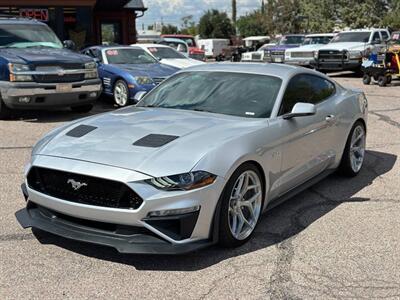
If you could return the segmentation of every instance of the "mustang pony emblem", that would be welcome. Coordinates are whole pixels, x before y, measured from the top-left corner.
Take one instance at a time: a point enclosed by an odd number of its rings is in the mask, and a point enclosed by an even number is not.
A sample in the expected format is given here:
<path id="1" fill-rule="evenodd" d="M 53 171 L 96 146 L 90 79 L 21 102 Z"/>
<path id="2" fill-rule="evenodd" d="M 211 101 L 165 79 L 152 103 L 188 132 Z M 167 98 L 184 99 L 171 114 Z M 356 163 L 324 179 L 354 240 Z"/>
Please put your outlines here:
<path id="1" fill-rule="evenodd" d="M 89 184 L 85 183 L 78 182 L 73 179 L 68 179 L 67 184 L 71 184 L 73 189 L 76 191 L 78 190 L 84 186 L 89 186 L 87 185 Z"/>

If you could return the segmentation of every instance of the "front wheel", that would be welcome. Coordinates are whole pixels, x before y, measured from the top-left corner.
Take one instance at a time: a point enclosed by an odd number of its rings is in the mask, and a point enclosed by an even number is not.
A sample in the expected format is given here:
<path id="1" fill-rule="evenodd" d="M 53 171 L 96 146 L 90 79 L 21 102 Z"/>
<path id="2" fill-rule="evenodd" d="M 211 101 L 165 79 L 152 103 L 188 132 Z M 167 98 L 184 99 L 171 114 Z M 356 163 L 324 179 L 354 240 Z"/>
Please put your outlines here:
<path id="1" fill-rule="evenodd" d="M 114 100 L 115 104 L 119 107 L 124 107 L 128 105 L 129 99 L 129 91 L 127 83 L 123 80 L 119 80 L 115 83 L 113 92 Z"/>
<path id="2" fill-rule="evenodd" d="M 363 82 L 365 85 L 369 85 L 371 82 L 371 76 L 367 74 L 364 74 L 363 77 Z"/>
<path id="3" fill-rule="evenodd" d="M 258 169 L 253 164 L 245 163 L 236 170 L 228 182 L 223 192 L 221 202 L 222 200 L 219 231 L 219 241 L 222 246 L 229 247 L 237 247 L 244 244 L 250 239 L 259 220 L 261 215 L 263 203 L 263 184 L 261 175 Z"/>
<path id="4" fill-rule="evenodd" d="M 351 177 L 358 175 L 362 168 L 364 162 L 366 145 L 366 132 L 364 124 L 361 121 L 356 122 L 351 131 L 348 138 L 343 155 L 340 167 L 339 168 L 340 173 L 346 176 Z"/>

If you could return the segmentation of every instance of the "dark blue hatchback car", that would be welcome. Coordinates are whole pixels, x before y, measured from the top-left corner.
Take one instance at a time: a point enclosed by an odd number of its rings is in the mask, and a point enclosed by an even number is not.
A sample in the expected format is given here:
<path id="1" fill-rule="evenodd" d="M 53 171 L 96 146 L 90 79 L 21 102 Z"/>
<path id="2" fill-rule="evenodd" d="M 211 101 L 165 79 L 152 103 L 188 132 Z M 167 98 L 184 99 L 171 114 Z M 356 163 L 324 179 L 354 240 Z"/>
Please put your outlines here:
<path id="1" fill-rule="evenodd" d="M 112 96 L 117 106 L 122 107 L 136 102 L 135 95 L 139 92 L 148 92 L 168 77 L 180 70 L 170 66 L 164 65 L 160 63 L 141 48 L 132 46 L 95 46 L 83 50 L 82 53 L 96 59 L 98 63 L 98 69 L 99 75 L 103 83 L 103 93 Z"/>

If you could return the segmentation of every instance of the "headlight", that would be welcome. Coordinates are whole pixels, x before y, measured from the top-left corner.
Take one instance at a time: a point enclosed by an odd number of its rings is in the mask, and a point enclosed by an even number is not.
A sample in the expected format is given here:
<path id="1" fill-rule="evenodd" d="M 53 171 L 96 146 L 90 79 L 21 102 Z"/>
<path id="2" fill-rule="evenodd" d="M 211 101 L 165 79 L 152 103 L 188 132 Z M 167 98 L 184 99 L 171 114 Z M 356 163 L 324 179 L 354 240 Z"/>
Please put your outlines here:
<path id="1" fill-rule="evenodd" d="M 28 65 L 24 64 L 15 64 L 11 63 L 7 66 L 9 66 L 9 69 L 10 73 L 27 72 L 31 71 L 30 70 L 30 67 Z"/>
<path id="2" fill-rule="evenodd" d="M 285 57 L 290 58 L 291 56 L 291 52 L 286 51 L 285 53 Z"/>
<path id="3" fill-rule="evenodd" d="M 98 74 L 97 70 L 95 70 L 85 73 L 85 79 L 94 79 L 98 78 Z"/>
<path id="4" fill-rule="evenodd" d="M 203 187 L 211 184 L 216 180 L 216 175 L 203 171 L 197 171 L 188 173 L 164 177 L 154 178 L 144 181 L 158 189 L 169 191 L 183 190 L 184 191 L 191 190 Z"/>
<path id="5" fill-rule="evenodd" d="M 271 55 L 271 51 L 267 50 L 266 49 L 265 54 L 266 56 L 270 56 Z"/>
<path id="6" fill-rule="evenodd" d="M 88 62 L 90 63 L 85 63 L 85 69 L 96 69 L 97 67 L 97 66 L 95 62 Z"/>
<path id="7" fill-rule="evenodd" d="M 352 59 L 357 59 L 362 58 L 363 55 L 361 51 L 350 51 L 349 54 L 349 58 Z"/>
<path id="8" fill-rule="evenodd" d="M 152 84 L 154 83 L 152 79 L 150 77 L 144 76 L 137 76 L 135 77 L 134 77 L 136 81 L 139 85 Z"/>
<path id="9" fill-rule="evenodd" d="M 314 51 L 313 53 L 314 59 L 318 59 L 319 53 L 318 51 Z"/>

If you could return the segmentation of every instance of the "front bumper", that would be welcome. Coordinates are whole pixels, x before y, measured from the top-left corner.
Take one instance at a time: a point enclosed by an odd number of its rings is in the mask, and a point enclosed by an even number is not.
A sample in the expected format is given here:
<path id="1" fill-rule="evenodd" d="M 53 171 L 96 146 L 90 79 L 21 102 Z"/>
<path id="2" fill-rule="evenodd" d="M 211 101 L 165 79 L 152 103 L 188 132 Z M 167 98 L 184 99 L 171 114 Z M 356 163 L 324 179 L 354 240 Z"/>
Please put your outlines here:
<path id="1" fill-rule="evenodd" d="M 44 109 L 62 107 L 86 105 L 94 103 L 101 93 L 102 89 L 101 81 L 97 79 L 96 79 L 66 84 L 38 83 L 31 82 L 23 83 L 1 82 L 0 85 L 1 97 L 6 106 L 12 109 Z M 20 100 L 25 97 L 29 97 L 29 102 Z M 66 87 L 69 85 L 67 90 L 59 88 L 63 86 Z"/>
<path id="2" fill-rule="evenodd" d="M 362 63 L 361 59 L 358 59 L 354 60 L 329 60 L 323 61 L 325 60 L 319 60 L 315 61 L 311 64 L 314 68 L 318 70 L 335 71 L 339 71 L 356 70 L 360 68 L 362 64 Z"/>
<path id="3" fill-rule="evenodd" d="M 31 227 L 37 228 L 66 238 L 114 247 L 120 252 L 129 253 L 145 253 L 174 254 L 190 252 L 216 243 L 213 227 L 217 204 L 224 185 L 224 178 L 218 178 L 212 185 L 196 190 L 184 192 L 166 192 L 158 190 L 143 182 L 148 176 L 133 171 L 85 162 L 76 162 L 66 159 L 39 156 L 34 159 L 34 165 L 93 176 L 102 174 L 104 178 L 112 180 L 120 180 L 133 189 L 144 201 L 140 207 L 134 210 L 130 209 L 120 209 L 89 205 L 58 199 L 31 189 L 25 181 L 23 192 L 28 206 L 17 213 L 17 219 L 24 228 Z M 191 213 L 166 217 L 148 217 L 149 212 L 167 210 L 181 209 L 200 206 L 200 211 Z M 112 230 L 99 230 L 99 223 L 101 228 L 112 226 Z M 120 234 L 121 227 L 129 233 Z M 27 167 L 26 174 L 30 171 L 30 166 Z"/>
<path id="4" fill-rule="evenodd" d="M 314 62 L 315 60 L 311 58 L 312 59 L 308 58 L 285 58 L 285 64 L 293 65 L 298 66 L 305 66 L 303 67 L 311 66 Z"/>

